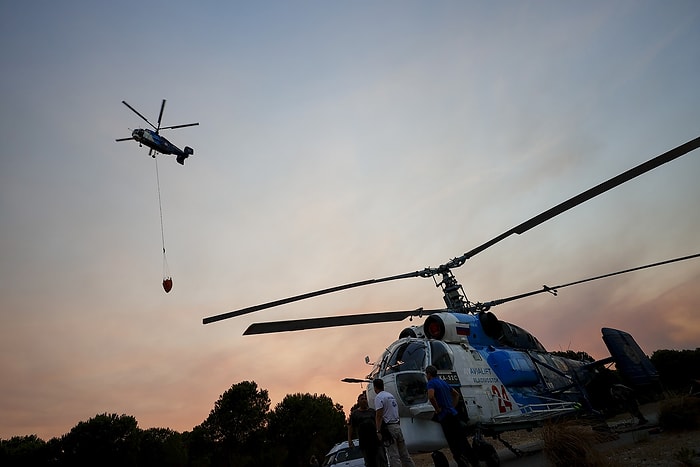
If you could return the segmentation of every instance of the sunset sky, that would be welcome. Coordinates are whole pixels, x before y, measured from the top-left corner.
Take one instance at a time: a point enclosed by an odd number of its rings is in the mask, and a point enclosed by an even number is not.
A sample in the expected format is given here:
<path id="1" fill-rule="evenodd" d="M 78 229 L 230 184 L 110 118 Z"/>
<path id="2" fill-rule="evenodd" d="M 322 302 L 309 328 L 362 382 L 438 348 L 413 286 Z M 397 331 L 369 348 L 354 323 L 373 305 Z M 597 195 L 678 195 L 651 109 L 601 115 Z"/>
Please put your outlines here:
<path id="1" fill-rule="evenodd" d="M 219 396 L 233 384 L 250 379 L 269 392 L 273 408 L 287 393 L 325 393 L 348 411 L 361 387 L 340 382 L 341 378 L 366 376 L 365 356 L 375 359 L 409 322 L 243 337 L 252 322 L 444 306 L 432 279 L 415 278 L 358 288 L 207 325 L 203 317 L 327 287 L 439 266 L 564 200 L 700 135 L 700 1 L 423 1 L 93 2 L 0 2 L 0 438 L 34 434 L 46 440 L 69 432 L 76 424 L 103 412 L 133 415 L 141 428 L 164 427 L 186 432 L 205 420 Z M 484 251 L 453 272 L 471 300 L 483 302 L 552 285 L 700 252 L 700 149 L 517 236 L 513 236 Z M 630 332 L 648 355 L 658 349 L 693 349 L 700 346 L 700 258 L 562 290 L 557 298 L 545 293 L 492 309 L 499 317 L 528 329 L 550 350 L 582 350 L 599 359 L 607 356 L 599 328 L 614 327 Z M 167 258 L 174 285 L 169 295 L 161 287 L 163 264 L 155 161 L 135 142 L 114 142 L 146 124 L 120 102 L 125 100 L 154 123 L 165 97 L 164 126 L 200 122 L 200 126 L 162 132 L 177 146 L 193 146 L 195 153 L 182 168 L 171 156 L 158 159 Z"/>

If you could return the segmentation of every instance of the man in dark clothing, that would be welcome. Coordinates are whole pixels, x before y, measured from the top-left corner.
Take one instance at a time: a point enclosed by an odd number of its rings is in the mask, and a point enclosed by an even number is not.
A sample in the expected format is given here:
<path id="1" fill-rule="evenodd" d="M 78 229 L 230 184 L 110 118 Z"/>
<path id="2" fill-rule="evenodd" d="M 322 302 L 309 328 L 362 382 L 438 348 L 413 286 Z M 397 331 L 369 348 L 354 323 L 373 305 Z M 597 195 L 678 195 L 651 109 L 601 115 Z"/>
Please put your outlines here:
<path id="1" fill-rule="evenodd" d="M 365 393 L 361 393 L 358 397 L 357 402 L 357 408 L 351 411 L 348 424 L 348 441 L 349 447 L 353 448 L 353 438 L 355 434 L 358 438 L 359 442 L 359 446 L 363 454 L 366 467 L 387 467 L 387 462 L 384 447 L 378 440 L 375 431 L 375 410 L 369 407 L 367 397 Z"/>
<path id="2" fill-rule="evenodd" d="M 467 439 L 466 434 L 462 428 L 455 407 L 459 400 L 460 395 L 458 391 L 450 386 L 443 380 L 437 377 L 437 368 L 431 365 L 426 368 L 428 398 L 435 411 L 435 417 L 441 426 L 449 447 L 454 459 L 457 463 L 458 467 L 468 467 L 470 462 L 473 465 L 478 465 L 478 460 Z"/>

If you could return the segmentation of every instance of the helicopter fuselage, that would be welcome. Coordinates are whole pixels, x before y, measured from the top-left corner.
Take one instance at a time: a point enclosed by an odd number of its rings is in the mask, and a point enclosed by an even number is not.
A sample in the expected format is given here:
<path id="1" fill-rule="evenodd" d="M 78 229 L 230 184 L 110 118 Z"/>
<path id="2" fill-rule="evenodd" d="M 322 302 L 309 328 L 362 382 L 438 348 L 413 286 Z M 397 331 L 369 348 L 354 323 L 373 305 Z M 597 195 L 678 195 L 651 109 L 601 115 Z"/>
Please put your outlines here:
<path id="1" fill-rule="evenodd" d="M 383 379 L 386 390 L 394 394 L 399 405 L 401 425 L 410 452 L 428 452 L 446 447 L 446 442 L 440 424 L 433 421 L 434 410 L 427 397 L 425 369 L 428 365 L 436 366 L 439 376 L 460 392 L 462 399 L 458 408 L 472 430 L 481 429 L 485 434 L 497 435 L 502 432 L 539 426 L 544 420 L 592 408 L 585 388 L 596 376 L 596 364 L 573 360 L 548 353 L 535 337 L 520 327 L 495 319 L 494 315 L 444 312 L 430 315 L 422 327 L 414 326 L 405 330 L 402 338 L 391 344 L 376 363 L 366 380 Z M 367 393 L 370 406 L 374 407 L 375 392 L 368 383 Z M 609 330 L 628 336 L 622 331 Z"/>
<path id="2" fill-rule="evenodd" d="M 178 156 L 178 163 L 181 157 L 183 160 L 193 154 L 193 150 L 186 146 L 183 151 L 177 147 L 164 137 L 152 130 L 148 129 L 135 129 L 132 133 L 132 138 L 141 144 L 146 146 L 155 151 L 165 155 L 174 155 Z"/>

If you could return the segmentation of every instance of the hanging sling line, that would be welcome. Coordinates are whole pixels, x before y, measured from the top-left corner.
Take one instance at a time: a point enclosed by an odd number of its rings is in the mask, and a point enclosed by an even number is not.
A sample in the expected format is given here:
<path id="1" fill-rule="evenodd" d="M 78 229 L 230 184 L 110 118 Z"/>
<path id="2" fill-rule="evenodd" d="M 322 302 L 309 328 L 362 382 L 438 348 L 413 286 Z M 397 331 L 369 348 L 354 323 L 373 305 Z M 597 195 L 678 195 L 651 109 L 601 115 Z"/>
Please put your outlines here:
<path id="1" fill-rule="evenodd" d="M 157 185 L 158 198 L 160 219 L 161 235 L 163 256 L 163 280 L 162 284 L 165 291 L 167 294 L 172 288 L 172 280 L 168 266 L 165 246 L 164 237 L 164 230 L 162 206 L 161 193 L 160 189 L 158 165 L 157 161 L 157 157 L 154 157 L 155 162 Z"/>

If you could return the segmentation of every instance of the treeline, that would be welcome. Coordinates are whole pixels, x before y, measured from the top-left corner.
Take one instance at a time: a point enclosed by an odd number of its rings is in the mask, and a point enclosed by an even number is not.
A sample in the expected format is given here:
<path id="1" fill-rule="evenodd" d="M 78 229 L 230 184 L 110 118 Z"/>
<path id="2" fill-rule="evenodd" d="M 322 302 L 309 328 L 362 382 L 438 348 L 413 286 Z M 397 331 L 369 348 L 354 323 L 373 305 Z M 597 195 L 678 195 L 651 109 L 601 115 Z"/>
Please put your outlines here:
<path id="1" fill-rule="evenodd" d="M 654 352 L 650 358 L 652 363 L 659 372 L 661 383 L 665 390 L 671 391 L 681 394 L 687 394 L 693 386 L 697 392 L 700 388 L 700 358 L 700 347 L 693 350 L 658 350 Z"/>
<path id="2" fill-rule="evenodd" d="M 65 435 L 45 441 L 34 435 L 13 437 L 8 440 L 0 439 L 0 466 L 149 466 L 200 467 L 307 466 L 312 455 L 322 460 L 326 452 L 338 441 L 345 438 L 345 415 L 341 405 L 335 403 L 326 395 L 297 394 L 287 395 L 272 411 L 267 390 L 259 389 L 255 382 L 245 381 L 234 385 L 220 396 L 205 421 L 188 432 L 180 433 L 167 428 L 140 429 L 136 419 L 130 415 L 99 414 L 89 420 L 80 422 Z"/>

